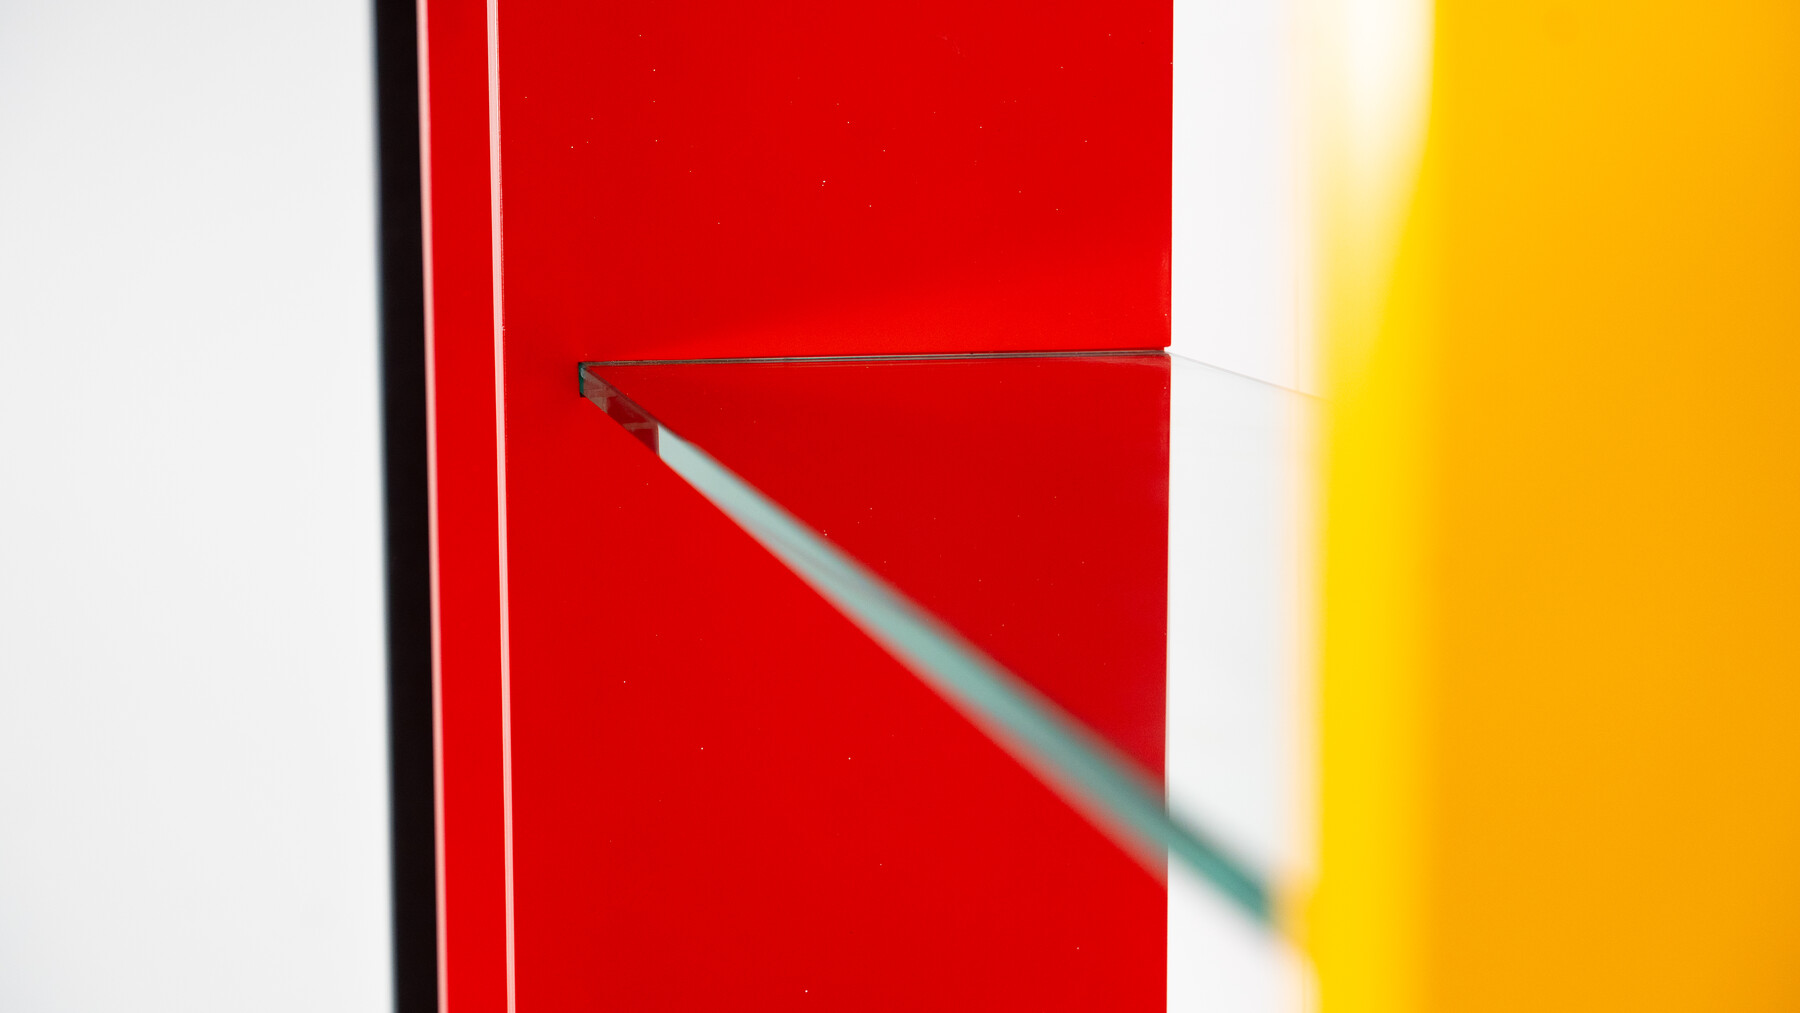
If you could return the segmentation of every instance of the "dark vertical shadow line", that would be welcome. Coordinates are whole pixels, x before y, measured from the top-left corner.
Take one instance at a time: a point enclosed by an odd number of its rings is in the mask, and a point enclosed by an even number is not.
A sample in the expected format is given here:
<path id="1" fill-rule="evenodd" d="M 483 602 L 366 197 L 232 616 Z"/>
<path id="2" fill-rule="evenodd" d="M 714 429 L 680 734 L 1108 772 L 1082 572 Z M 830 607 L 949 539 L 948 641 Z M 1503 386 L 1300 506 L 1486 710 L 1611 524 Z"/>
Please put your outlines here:
<path id="1" fill-rule="evenodd" d="M 384 495 L 393 946 L 395 1003 L 398 1013 L 436 1013 L 438 1008 L 431 621 L 424 280 L 417 31 L 415 0 L 373 0 L 380 291 L 380 359 Z"/>

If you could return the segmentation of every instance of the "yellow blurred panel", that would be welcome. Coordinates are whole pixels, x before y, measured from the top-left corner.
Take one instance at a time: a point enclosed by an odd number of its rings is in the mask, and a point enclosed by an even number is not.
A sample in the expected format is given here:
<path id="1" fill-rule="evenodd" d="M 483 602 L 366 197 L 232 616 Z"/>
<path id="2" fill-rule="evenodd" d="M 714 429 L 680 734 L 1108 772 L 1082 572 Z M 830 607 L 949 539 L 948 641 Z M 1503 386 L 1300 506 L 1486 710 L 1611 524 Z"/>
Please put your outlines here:
<path id="1" fill-rule="evenodd" d="M 1800 3 L 1440 3 L 1435 9 L 1424 152 L 1384 168 L 1406 197 L 1383 209 L 1398 240 L 1384 244 L 1351 170 L 1354 122 L 1320 116 L 1322 299 L 1333 398 L 1326 531 L 1320 882 L 1309 926 L 1327 1010 L 1800 1010 Z"/>

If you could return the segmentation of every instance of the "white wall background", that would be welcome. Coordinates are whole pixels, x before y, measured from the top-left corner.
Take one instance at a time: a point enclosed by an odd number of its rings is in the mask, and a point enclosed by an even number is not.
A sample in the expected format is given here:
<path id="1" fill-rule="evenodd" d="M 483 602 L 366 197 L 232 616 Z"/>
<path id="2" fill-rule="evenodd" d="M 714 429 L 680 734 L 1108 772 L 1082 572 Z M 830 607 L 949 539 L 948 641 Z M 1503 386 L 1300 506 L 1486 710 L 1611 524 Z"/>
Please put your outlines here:
<path id="1" fill-rule="evenodd" d="M 1307 328 L 1305 223 L 1300 74 L 1300 0 L 1174 0 L 1174 180 L 1172 274 L 1172 352 L 1282 386 L 1318 393 L 1317 369 Z"/>
<path id="2" fill-rule="evenodd" d="M 1310 848 L 1305 631 L 1306 440 L 1315 403 L 1293 391 L 1318 392 L 1319 379 L 1309 331 L 1301 107 L 1299 0 L 1175 0 L 1172 352 L 1240 376 L 1177 359 L 1171 377 L 1170 589 L 1167 775 L 1170 805 L 1266 874 L 1290 881 L 1308 875 Z M 1184 869 L 1172 868 L 1169 881 L 1168 1006 L 1171 1013 L 1297 1013 L 1314 1005 L 1310 974 L 1301 957 Z"/>
<path id="3" fill-rule="evenodd" d="M 390 1006 L 370 31 L 367 0 L 173 0 L 0 0 L 0 1011 L 362 1011 Z"/>

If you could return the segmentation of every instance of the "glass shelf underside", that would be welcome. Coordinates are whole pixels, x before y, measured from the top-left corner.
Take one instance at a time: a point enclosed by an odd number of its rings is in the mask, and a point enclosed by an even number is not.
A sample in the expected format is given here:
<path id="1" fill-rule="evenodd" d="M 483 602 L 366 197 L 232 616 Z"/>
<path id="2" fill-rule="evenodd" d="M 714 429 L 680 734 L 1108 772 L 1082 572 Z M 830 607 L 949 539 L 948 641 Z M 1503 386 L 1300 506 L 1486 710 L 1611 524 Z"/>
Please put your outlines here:
<path id="1" fill-rule="evenodd" d="M 607 362 L 581 364 L 581 392 L 965 717 L 1159 876 L 1167 863 L 1201 878 L 1258 923 L 1270 924 L 1276 882 L 1305 874 L 1300 680 L 1300 457 L 1310 398 L 1157 352 Z"/>

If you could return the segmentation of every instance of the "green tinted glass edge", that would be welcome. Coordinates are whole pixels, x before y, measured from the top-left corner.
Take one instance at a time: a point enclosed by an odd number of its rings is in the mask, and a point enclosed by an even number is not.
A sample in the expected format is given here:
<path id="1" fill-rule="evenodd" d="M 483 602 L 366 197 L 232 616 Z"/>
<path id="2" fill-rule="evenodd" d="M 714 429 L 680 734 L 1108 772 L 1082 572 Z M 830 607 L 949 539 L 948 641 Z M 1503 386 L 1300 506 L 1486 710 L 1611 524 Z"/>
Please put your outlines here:
<path id="1" fill-rule="evenodd" d="M 1191 868 L 1259 924 L 1272 925 L 1273 911 L 1270 887 L 1261 877 L 1204 834 L 1178 820 L 1161 801 L 1161 789 L 1088 728 L 959 636 L 946 624 L 805 525 L 700 448 L 682 438 L 587 367 L 608 364 L 583 363 L 580 373 L 582 394 L 618 418 L 621 411 L 656 423 L 654 439 L 643 439 L 671 469 L 911 671 L 1160 876 L 1165 855 Z M 857 361 L 875 356 L 754 361 Z M 951 356 L 882 356 L 880 361 Z M 1109 358 L 1133 353 L 1100 353 Z"/>

